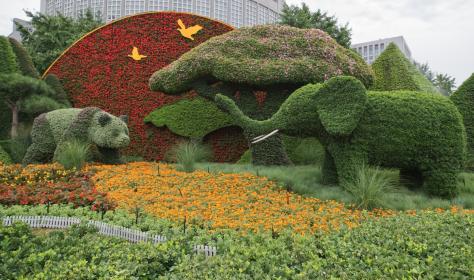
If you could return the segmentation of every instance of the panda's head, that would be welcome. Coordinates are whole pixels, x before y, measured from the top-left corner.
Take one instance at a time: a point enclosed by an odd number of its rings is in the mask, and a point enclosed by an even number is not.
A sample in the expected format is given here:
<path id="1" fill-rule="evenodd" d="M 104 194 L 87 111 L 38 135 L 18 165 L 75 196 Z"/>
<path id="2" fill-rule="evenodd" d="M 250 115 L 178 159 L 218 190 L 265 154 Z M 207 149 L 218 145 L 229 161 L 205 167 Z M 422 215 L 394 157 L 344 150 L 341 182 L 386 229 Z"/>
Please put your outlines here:
<path id="1" fill-rule="evenodd" d="M 128 146 L 130 142 L 129 131 L 127 125 L 128 120 L 127 116 L 123 116 L 117 117 L 102 111 L 95 114 L 90 127 L 89 132 L 89 136 L 91 141 L 95 144 L 100 147 L 109 148 L 123 148 Z"/>

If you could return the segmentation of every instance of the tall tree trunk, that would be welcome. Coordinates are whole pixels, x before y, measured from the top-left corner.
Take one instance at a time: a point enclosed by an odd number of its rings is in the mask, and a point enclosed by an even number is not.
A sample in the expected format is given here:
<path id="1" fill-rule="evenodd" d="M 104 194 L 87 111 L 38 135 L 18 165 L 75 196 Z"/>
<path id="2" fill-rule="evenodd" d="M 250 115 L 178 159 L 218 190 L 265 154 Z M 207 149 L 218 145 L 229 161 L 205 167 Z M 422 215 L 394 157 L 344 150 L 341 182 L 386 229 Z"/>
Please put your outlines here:
<path id="1" fill-rule="evenodd" d="M 11 103 L 10 106 L 12 113 L 11 135 L 11 138 L 14 139 L 18 137 L 19 116 L 19 106 L 15 103 Z"/>

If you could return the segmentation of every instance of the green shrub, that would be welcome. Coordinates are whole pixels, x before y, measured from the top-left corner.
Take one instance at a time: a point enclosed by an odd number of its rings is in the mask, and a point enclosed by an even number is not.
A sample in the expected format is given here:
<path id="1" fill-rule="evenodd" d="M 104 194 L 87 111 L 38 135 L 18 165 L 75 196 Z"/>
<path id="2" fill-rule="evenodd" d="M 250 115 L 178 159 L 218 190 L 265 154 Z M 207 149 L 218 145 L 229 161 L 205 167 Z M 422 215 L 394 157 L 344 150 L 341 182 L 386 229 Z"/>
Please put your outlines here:
<path id="1" fill-rule="evenodd" d="M 353 196 L 355 205 L 358 209 L 366 209 L 370 210 L 381 207 L 383 205 L 382 196 L 385 194 L 394 190 L 394 184 L 389 177 L 378 168 L 372 170 L 363 165 L 358 168 L 355 178 L 344 183 L 343 188 Z"/>
<path id="2" fill-rule="evenodd" d="M 73 140 L 65 143 L 63 149 L 57 155 L 56 159 L 60 164 L 64 166 L 65 169 L 71 169 L 75 168 L 77 170 L 81 170 L 90 157 L 90 144 L 85 143 L 77 140 Z"/>
<path id="3" fill-rule="evenodd" d="M 54 96 L 49 96 L 66 107 L 70 107 L 70 103 L 69 98 L 60 81 L 56 75 L 54 74 L 48 74 L 44 79 L 45 82 L 52 88 L 54 92 Z"/>
<path id="4" fill-rule="evenodd" d="M 0 74 L 10 74 L 18 72 L 18 67 L 16 61 L 15 54 L 13 49 L 12 46 L 7 38 L 3 36 L 0 36 Z"/>
<path id="5" fill-rule="evenodd" d="M 474 275 L 474 236 L 471 231 L 474 226 L 474 215 L 453 214 L 449 212 L 420 212 L 415 216 L 401 213 L 389 218 L 369 219 L 354 229 L 343 229 L 339 232 L 301 236 L 290 231 L 278 234 L 264 233 L 242 233 L 231 230 L 220 230 L 213 232 L 197 228 L 186 232 L 169 230 L 173 227 L 165 221 L 146 217 L 145 224 L 138 225 L 143 230 L 165 235 L 169 238 L 168 242 L 153 246 L 149 244 L 131 244 L 121 240 L 102 237 L 93 230 L 83 227 L 77 227 L 64 232 L 56 232 L 44 235 L 33 234 L 28 228 L 20 224 L 8 228 L 0 226 L 0 274 L 6 279 L 29 279 L 42 277 L 46 279 L 74 279 L 73 271 L 85 279 L 193 279 L 295 279 L 325 279 L 329 277 L 336 279 L 472 279 Z M 50 215 L 83 217 L 87 219 L 99 219 L 98 213 L 82 208 L 76 209 L 52 206 Z M 0 207 L 0 217 L 7 215 L 37 215 L 46 213 L 46 207 L 15 206 L 11 208 Z M 107 212 L 103 221 L 127 227 L 134 226 L 134 218 L 122 210 Z M 218 257 L 208 258 L 191 253 L 193 244 L 207 244 L 218 247 Z"/>
<path id="6" fill-rule="evenodd" d="M 170 159 L 178 164 L 183 171 L 188 172 L 193 172 L 195 169 L 195 163 L 207 160 L 211 157 L 212 152 L 209 147 L 203 145 L 194 141 L 185 141 L 176 145 L 170 150 L 169 155 Z"/>
<path id="7" fill-rule="evenodd" d="M 12 38 L 8 38 L 15 55 L 16 58 L 16 62 L 18 66 L 19 70 L 23 75 L 38 79 L 40 78 L 40 75 L 34 66 L 33 62 L 31 58 L 31 57 L 26 50 L 21 44 L 21 43 L 16 40 Z"/>
<path id="8" fill-rule="evenodd" d="M 467 165 L 468 169 L 474 170 L 474 111 L 474 74 L 472 74 L 458 89 L 451 97 L 451 100 L 455 103 L 463 117 L 464 125 L 466 129 L 468 154 Z"/>
<path id="9" fill-rule="evenodd" d="M 1 145 L 0 147 L 0 164 L 11 164 L 12 162 L 12 161 L 9 155 L 2 147 Z"/>
<path id="10" fill-rule="evenodd" d="M 228 126 L 233 125 L 230 116 L 218 109 L 214 102 L 209 101 L 202 97 L 197 97 L 192 99 L 183 99 L 170 105 L 166 105 L 155 110 L 145 117 L 144 121 L 149 122 L 158 127 L 166 126 L 173 132 L 181 136 L 195 138 L 201 138 L 213 131 Z"/>
<path id="11" fill-rule="evenodd" d="M 25 136 L 22 132 L 22 135 L 14 139 L 11 139 L 2 141 L 4 144 L 5 142 L 4 147 L 6 151 L 9 155 L 13 163 L 21 163 L 25 154 L 26 154 L 27 150 L 31 143 L 31 139 L 26 134 Z"/>
<path id="12" fill-rule="evenodd" d="M 375 76 L 375 83 L 371 89 L 383 91 L 402 90 L 420 91 L 434 93 L 440 93 L 434 86 L 405 56 L 394 43 L 391 43 L 379 57 L 375 61 L 372 66 Z"/>

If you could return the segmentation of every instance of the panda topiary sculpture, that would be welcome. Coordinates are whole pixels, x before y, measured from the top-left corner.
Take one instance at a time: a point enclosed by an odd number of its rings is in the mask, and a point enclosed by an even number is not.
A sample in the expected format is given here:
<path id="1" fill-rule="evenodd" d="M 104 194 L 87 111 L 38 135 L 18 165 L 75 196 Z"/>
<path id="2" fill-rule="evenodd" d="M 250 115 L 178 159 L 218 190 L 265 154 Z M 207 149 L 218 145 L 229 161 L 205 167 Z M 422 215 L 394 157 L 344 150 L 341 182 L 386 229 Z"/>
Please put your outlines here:
<path id="1" fill-rule="evenodd" d="M 42 114 L 35 119 L 31 134 L 32 140 L 32 144 L 29 148 L 23 160 L 23 164 L 40 163 L 47 163 L 55 160 L 66 143 L 73 140 L 77 140 L 91 145 L 94 149 L 94 160 L 109 164 L 120 163 L 119 149 L 128 146 L 130 142 L 129 133 L 127 125 L 127 116 L 116 117 L 96 107 L 88 107 L 81 109 L 75 108 L 55 110 L 47 113 Z"/>

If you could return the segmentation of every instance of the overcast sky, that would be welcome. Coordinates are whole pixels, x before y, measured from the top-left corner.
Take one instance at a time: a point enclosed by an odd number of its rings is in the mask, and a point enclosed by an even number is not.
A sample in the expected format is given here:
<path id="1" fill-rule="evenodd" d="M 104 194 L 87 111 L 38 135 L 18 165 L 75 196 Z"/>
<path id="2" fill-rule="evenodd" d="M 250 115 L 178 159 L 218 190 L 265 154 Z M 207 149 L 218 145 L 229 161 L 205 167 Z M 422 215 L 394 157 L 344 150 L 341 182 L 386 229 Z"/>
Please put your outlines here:
<path id="1" fill-rule="evenodd" d="M 388 37 L 403 35 L 411 49 L 414 59 L 420 62 L 428 62 L 433 70 L 449 74 L 456 78 L 458 86 L 474 72 L 474 0 L 308 0 L 304 1 L 314 10 L 318 8 L 336 16 L 342 24 L 348 22 L 353 31 L 353 43 L 368 41 Z M 1 0 L 2 4 L 0 11 L 0 35 L 8 35 L 12 29 L 12 21 L 13 17 L 25 18 L 23 9 L 38 11 L 40 7 L 40 0 L 17 0 L 11 1 Z M 301 0 L 286 0 L 290 4 L 300 4 Z"/>

